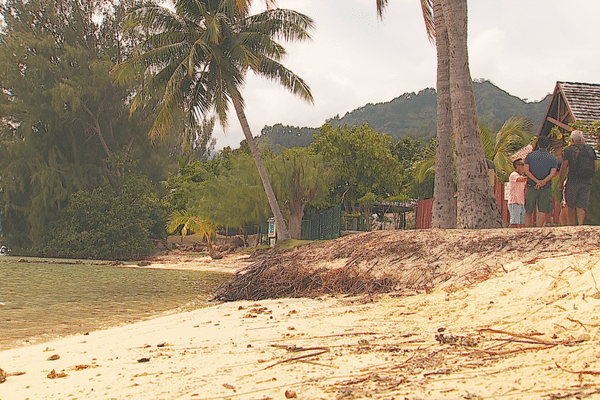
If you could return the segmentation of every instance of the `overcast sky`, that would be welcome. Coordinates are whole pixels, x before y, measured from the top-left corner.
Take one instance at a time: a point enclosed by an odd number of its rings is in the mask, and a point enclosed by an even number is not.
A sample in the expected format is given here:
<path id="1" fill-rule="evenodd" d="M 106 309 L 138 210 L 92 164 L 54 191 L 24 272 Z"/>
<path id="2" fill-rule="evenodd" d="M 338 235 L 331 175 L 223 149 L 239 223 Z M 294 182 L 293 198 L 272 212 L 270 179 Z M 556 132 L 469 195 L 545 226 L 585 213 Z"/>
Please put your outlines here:
<path id="1" fill-rule="evenodd" d="M 246 113 L 254 136 L 259 135 L 263 126 L 281 123 L 285 125 L 319 127 L 329 118 L 351 111 L 368 103 L 386 102 L 407 92 L 417 92 L 428 87 L 436 87 L 436 48 L 427 40 L 419 0 L 390 0 L 383 20 L 377 19 L 375 0 L 277 0 L 278 7 L 299 11 L 313 18 L 316 25 L 310 42 L 284 44 L 289 52 L 283 63 L 310 84 L 315 101 L 311 106 L 274 83 L 249 75 L 243 93 L 246 104 Z M 486 78 L 510 94 L 531 101 L 538 101 L 553 91 L 556 81 L 600 83 L 600 0 L 469 0 L 469 61 L 473 79 Z M 214 133 L 218 149 L 227 146 L 238 147 L 244 136 L 233 112 L 225 134 L 218 126 Z M 255 0 L 255 10 L 264 9 L 260 0 Z"/>

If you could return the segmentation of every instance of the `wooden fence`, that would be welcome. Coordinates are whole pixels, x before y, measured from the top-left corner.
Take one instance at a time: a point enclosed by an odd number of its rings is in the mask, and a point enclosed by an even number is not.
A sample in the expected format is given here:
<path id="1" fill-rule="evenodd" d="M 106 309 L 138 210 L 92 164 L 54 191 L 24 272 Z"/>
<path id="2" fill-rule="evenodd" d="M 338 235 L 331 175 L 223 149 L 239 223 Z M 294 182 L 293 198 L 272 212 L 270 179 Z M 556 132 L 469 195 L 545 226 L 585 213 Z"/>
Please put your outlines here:
<path id="1" fill-rule="evenodd" d="M 416 225 L 417 229 L 427 229 L 431 227 L 433 199 L 425 199 L 418 202 L 416 217 Z M 494 186 L 494 193 L 502 215 L 504 226 L 508 226 L 510 218 L 508 210 L 508 204 L 505 198 L 505 182 L 497 182 Z M 559 202 L 553 196 L 553 208 L 551 213 L 546 215 L 546 226 L 559 224 L 560 206 Z"/>

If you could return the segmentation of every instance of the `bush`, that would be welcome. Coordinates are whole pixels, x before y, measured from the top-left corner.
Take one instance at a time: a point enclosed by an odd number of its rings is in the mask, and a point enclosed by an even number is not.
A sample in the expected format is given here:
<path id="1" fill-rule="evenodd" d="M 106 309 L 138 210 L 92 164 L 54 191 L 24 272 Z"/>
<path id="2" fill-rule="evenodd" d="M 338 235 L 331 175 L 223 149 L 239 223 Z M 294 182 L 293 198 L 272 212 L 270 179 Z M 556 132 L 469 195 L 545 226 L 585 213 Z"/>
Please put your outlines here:
<path id="1" fill-rule="evenodd" d="M 59 213 L 57 220 L 52 229 L 46 234 L 44 244 L 38 252 L 45 256 L 57 257 L 107 259 L 135 259 L 153 252 L 156 248 L 155 240 L 167 238 L 165 230 L 167 211 L 161 200 L 151 190 L 152 185 L 146 178 L 134 177 L 123 183 L 121 193 L 117 194 L 111 187 L 107 186 L 96 189 L 92 192 L 80 191 L 70 195 L 68 206 Z"/>

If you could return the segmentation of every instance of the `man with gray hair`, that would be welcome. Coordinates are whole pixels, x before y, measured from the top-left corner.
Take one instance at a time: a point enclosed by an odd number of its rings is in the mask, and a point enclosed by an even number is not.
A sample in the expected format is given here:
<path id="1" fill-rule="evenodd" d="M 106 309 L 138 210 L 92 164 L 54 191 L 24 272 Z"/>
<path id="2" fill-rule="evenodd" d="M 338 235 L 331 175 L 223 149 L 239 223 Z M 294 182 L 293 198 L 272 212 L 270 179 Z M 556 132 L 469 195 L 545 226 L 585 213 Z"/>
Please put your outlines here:
<path id="1" fill-rule="evenodd" d="M 575 225 L 575 217 L 576 215 L 578 225 L 583 225 L 591 193 L 592 178 L 598 167 L 596 154 L 593 148 L 585 143 L 582 130 L 576 130 L 571 133 L 571 145 L 564 150 L 563 157 L 563 162 L 560 171 L 560 179 L 558 189 L 562 190 L 564 185 L 564 194 L 566 203 L 567 221 L 568 225 Z M 564 183 L 565 174 L 567 177 L 566 183 Z"/>

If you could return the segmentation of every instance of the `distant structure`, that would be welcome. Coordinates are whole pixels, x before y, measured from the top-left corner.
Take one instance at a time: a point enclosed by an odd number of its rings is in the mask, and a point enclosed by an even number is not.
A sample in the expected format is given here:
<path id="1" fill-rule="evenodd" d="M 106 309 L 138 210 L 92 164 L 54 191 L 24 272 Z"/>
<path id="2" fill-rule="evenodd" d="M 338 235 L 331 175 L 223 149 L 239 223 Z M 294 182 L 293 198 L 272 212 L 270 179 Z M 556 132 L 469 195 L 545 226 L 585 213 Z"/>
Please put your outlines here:
<path id="1" fill-rule="evenodd" d="M 545 117 L 541 124 L 539 135 L 549 136 L 553 126 L 557 126 L 563 133 L 574 130 L 567 124 L 578 121 L 589 122 L 600 121 L 600 84 L 564 82 L 557 82 Z M 588 134 L 585 138 L 586 143 L 590 144 L 593 148 L 597 149 L 598 145 L 598 139 Z M 564 143 L 558 143 L 558 141 L 553 141 L 552 147 L 562 147 Z"/>

